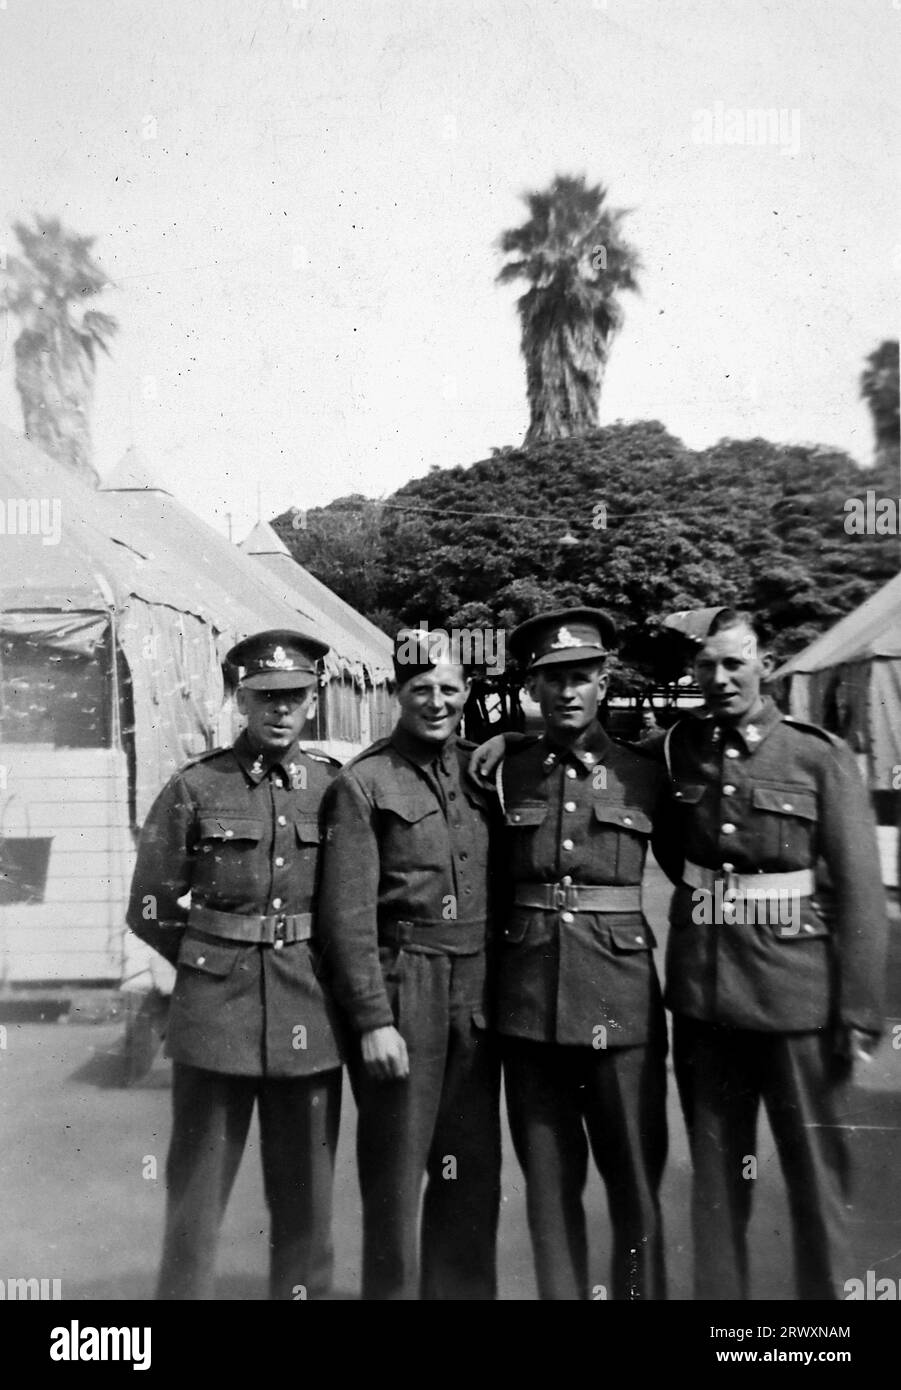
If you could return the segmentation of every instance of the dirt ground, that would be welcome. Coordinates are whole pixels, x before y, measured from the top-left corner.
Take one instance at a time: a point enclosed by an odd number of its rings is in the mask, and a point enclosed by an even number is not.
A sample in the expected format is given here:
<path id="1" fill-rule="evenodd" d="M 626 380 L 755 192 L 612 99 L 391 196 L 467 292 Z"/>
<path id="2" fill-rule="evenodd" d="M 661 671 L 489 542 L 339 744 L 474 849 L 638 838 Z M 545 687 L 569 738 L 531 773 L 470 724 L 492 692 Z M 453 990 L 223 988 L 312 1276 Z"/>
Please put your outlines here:
<path id="1" fill-rule="evenodd" d="M 129 1090 L 112 1085 L 122 1025 L 9 1021 L 0 1055 L 0 1118 L 3 1138 L 0 1153 L 0 1278 L 60 1278 L 63 1298 L 83 1300 L 149 1299 L 152 1295 L 164 1213 L 164 1166 L 169 1130 L 168 1063 L 160 1056 L 144 1081 Z M 896 1176 L 901 1147 L 901 1052 L 893 1048 L 891 1025 L 879 1053 L 852 1097 L 847 1119 L 857 1174 L 857 1199 L 851 1222 L 852 1255 L 847 1277 L 863 1278 L 874 1267 L 880 1277 L 901 1278 L 901 1189 Z M 262 1192 L 257 1134 L 254 1128 L 227 1214 L 220 1249 L 218 1297 L 258 1301 L 266 1297 L 267 1217 Z M 753 1230 L 754 1295 L 759 1299 L 793 1298 L 790 1237 L 783 1186 L 772 1139 L 762 1123 Z M 671 1299 L 690 1299 L 689 1170 L 686 1140 L 674 1083 L 670 1076 L 670 1158 L 663 1188 Z M 353 1155 L 354 1110 L 346 1084 L 335 1199 L 336 1297 L 353 1299 L 359 1295 L 360 1207 Z M 502 1218 L 500 1236 L 500 1297 L 506 1301 L 536 1298 L 526 1224 L 523 1184 L 505 1126 Z M 603 1187 L 593 1172 L 585 1199 L 592 1238 L 591 1282 L 607 1284 L 608 1225 Z M 662 947 L 667 891 L 658 870 L 652 867 L 647 885 L 651 917 Z M 901 923 L 895 911 L 890 995 L 892 1013 L 901 1022 Z"/>

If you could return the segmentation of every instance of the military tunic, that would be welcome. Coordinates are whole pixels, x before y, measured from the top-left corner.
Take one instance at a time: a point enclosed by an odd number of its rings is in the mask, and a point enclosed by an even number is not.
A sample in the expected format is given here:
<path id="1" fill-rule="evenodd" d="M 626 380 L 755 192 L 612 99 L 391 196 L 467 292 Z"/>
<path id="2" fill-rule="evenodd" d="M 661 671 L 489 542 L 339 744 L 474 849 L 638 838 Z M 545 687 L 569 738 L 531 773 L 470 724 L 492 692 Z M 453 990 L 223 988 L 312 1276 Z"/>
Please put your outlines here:
<path id="1" fill-rule="evenodd" d="M 541 1298 L 588 1298 L 587 1244 L 582 1196 L 587 1174 L 588 1143 L 607 1186 L 614 1236 L 612 1296 L 622 1299 L 664 1297 L 662 1229 L 658 1193 L 666 1151 L 665 1075 L 666 1029 L 653 954 L 654 936 L 640 906 L 640 887 L 654 818 L 665 784 L 658 766 L 641 753 L 613 742 L 595 721 L 569 749 L 543 738 L 510 745 L 500 776 L 507 837 L 506 860 L 516 899 L 554 889 L 555 902 L 544 907 L 512 904 L 505 923 L 498 969 L 497 1027 L 504 1036 L 505 1085 L 514 1143 L 527 1180 L 528 1211 Z M 604 911 L 579 904 L 582 890 L 601 890 Z"/>
<path id="2" fill-rule="evenodd" d="M 803 1298 L 835 1298 L 847 1271 L 842 1263 L 844 1211 L 848 1198 L 848 1157 L 840 1121 L 847 1067 L 835 1055 L 837 1027 L 880 1032 L 887 936 L 885 906 L 872 814 L 854 758 L 840 739 L 783 716 L 770 699 L 744 728 L 720 725 L 711 717 L 689 717 L 675 726 L 666 744 L 673 794 L 655 832 L 654 853 L 675 883 L 667 964 L 666 1002 L 673 1011 L 676 1073 L 693 1149 L 697 1297 L 740 1298 L 748 1296 L 746 1235 L 753 1183 L 746 1178 L 746 1157 L 754 1153 L 759 1099 L 765 1102 L 791 1197 L 799 1293 Z M 732 875 L 799 874 L 816 875 L 813 894 L 790 887 L 768 911 L 723 905 L 722 889 Z M 683 881 L 687 863 L 711 874 L 703 889 Z"/>
<path id="3" fill-rule="evenodd" d="M 321 986 L 317 943 L 311 925 L 317 886 L 321 801 L 339 765 L 294 745 L 279 762 L 257 756 L 244 733 L 233 746 L 195 759 L 170 780 L 152 807 L 142 832 L 127 916 L 129 927 L 177 967 L 166 1046 L 173 1063 L 173 1132 L 167 1168 L 168 1195 L 167 1232 L 158 1296 L 179 1299 L 211 1296 L 216 1241 L 225 1203 L 240 1160 L 255 1100 L 259 1104 L 266 1189 L 273 1220 L 271 1284 L 274 1297 L 297 1297 L 294 1287 L 303 1283 L 310 1298 L 325 1292 L 331 1279 L 330 1188 L 340 1106 L 341 1044 L 333 1007 Z M 264 922 L 269 940 L 234 940 L 235 929 L 259 936 Z"/>
<path id="4" fill-rule="evenodd" d="M 471 747 L 452 737 L 443 748 L 420 741 L 399 727 L 348 764 L 327 792 L 320 921 L 329 979 L 352 1031 L 358 1035 L 393 1023 L 407 1044 L 411 1074 L 402 1080 L 382 1081 L 369 1076 L 354 1046 L 347 1060 L 358 1109 L 357 1154 L 363 1204 L 363 1299 L 491 1299 L 496 1293 L 495 1250 L 500 1191 L 499 1065 L 494 1043 L 487 1031 L 490 800 L 465 775 Z M 456 1164 L 452 1181 L 445 1167 L 449 1158 Z"/>

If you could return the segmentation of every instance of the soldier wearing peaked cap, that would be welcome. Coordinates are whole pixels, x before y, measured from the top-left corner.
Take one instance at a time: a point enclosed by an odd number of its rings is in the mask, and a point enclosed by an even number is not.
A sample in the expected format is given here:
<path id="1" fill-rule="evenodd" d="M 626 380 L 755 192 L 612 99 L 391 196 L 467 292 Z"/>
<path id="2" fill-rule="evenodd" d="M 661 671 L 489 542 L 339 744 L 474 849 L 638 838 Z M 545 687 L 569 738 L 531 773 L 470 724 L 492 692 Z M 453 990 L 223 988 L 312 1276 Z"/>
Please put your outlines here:
<path id="1" fill-rule="evenodd" d="M 586 607 L 539 615 L 513 631 L 510 650 L 528 672 L 528 688 L 545 718 L 542 738 L 511 741 L 499 776 L 507 833 L 507 861 L 514 901 L 505 921 L 498 970 L 496 1022 L 503 1039 L 505 1089 L 513 1141 L 527 1183 L 527 1207 L 540 1296 L 546 1299 L 583 1299 L 589 1296 L 588 1248 L 583 1200 L 589 1148 L 606 1186 L 613 1232 L 612 1297 L 619 1299 L 652 1299 L 665 1297 L 663 1238 L 658 1193 L 667 1147 L 665 1096 L 666 1028 L 653 956 L 654 938 L 641 906 L 641 882 L 653 822 L 665 783 L 656 762 L 608 737 L 596 716 L 608 682 L 603 663 L 616 642 L 614 624 L 604 612 Z"/>
<path id="2" fill-rule="evenodd" d="M 871 1050 L 882 1027 L 882 993 L 887 937 L 884 893 L 869 801 L 851 752 L 838 738 L 783 715 L 760 687 L 772 670 L 772 659 L 752 614 L 712 609 L 696 632 L 694 671 L 707 705 L 702 715 L 685 717 L 667 733 L 664 750 L 673 791 L 653 837 L 656 856 L 674 883 L 667 965 L 666 1001 L 674 1016 L 674 1064 L 692 1150 L 696 1298 L 749 1298 L 747 1235 L 754 1184 L 747 1162 L 755 1154 L 758 1111 L 765 1104 L 789 1192 L 798 1294 L 803 1300 L 841 1298 L 847 1271 L 844 1253 L 845 1212 L 849 1196 L 849 1159 L 842 1113 L 851 1057 Z M 681 614 L 669 624 L 692 634 L 692 615 Z M 816 872 L 824 864 L 832 885 L 828 897 Z"/>
<path id="3" fill-rule="evenodd" d="M 357 1157 L 363 1208 L 363 1298 L 367 1300 L 488 1300 L 496 1296 L 496 1239 L 500 1194 L 499 1059 L 487 1025 L 490 799 L 465 774 L 471 748 L 456 737 L 470 683 L 451 652 L 436 649 L 435 633 L 400 632 L 394 652 L 400 714 L 395 730 L 349 763 L 328 789 L 320 923 L 336 995 L 354 1036 L 347 1062 L 358 1108 Z"/>
<path id="4" fill-rule="evenodd" d="M 226 659 L 241 672 L 237 701 L 247 723 L 233 747 L 202 755 L 175 775 L 155 800 L 142 831 L 127 917 L 130 928 L 177 967 L 166 1048 L 173 1061 L 173 1129 L 167 1165 L 167 1216 L 158 1298 L 200 1299 L 213 1297 L 215 1252 L 222 1216 L 241 1159 L 254 1106 L 258 1106 L 265 1191 L 271 1217 L 270 1295 L 284 1299 L 324 1297 L 332 1282 L 331 1189 L 341 1098 L 341 1051 L 329 1000 L 323 992 L 315 925 L 321 800 L 339 765 L 319 754 L 303 751 L 298 742 L 303 725 L 315 710 L 318 660 L 329 648 L 293 630 L 272 630 L 253 635 L 233 648 Z"/>

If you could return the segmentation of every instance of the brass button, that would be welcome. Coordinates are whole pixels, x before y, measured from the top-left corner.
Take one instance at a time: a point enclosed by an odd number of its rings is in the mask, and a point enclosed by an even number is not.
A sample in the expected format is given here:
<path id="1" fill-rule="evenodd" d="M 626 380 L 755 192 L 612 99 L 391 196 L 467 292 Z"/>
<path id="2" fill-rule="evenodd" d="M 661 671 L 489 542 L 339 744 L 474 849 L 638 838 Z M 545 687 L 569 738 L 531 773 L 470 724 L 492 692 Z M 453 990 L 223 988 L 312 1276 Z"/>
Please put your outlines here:
<path id="1" fill-rule="evenodd" d="M 736 827 L 733 823 L 727 822 L 721 826 L 721 832 L 726 835 L 734 834 Z"/>
<path id="2" fill-rule="evenodd" d="M 791 811 L 793 808 L 793 804 L 789 802 L 782 802 L 782 809 L 786 811 Z"/>
<path id="3" fill-rule="evenodd" d="M 561 921 L 565 923 L 570 924 L 574 921 L 574 913 L 567 911 L 561 912 Z"/>
<path id="4" fill-rule="evenodd" d="M 575 769 L 570 767 L 566 769 L 566 776 L 569 778 L 576 778 L 577 774 Z"/>
<path id="5" fill-rule="evenodd" d="M 202 955 L 196 958 L 196 964 L 200 966 L 204 965 L 206 961 L 206 957 Z"/>
<path id="6" fill-rule="evenodd" d="M 280 897 L 272 899 L 272 905 L 273 909 L 280 909 L 282 906 L 282 901 Z"/>
<path id="7" fill-rule="evenodd" d="M 562 843 L 562 847 L 564 850 L 571 851 L 574 847 L 574 842 L 570 839 L 565 839 Z"/>
<path id="8" fill-rule="evenodd" d="M 723 871 L 731 874 L 734 870 L 734 864 L 730 862 L 724 862 L 722 866 Z"/>
<path id="9" fill-rule="evenodd" d="M 274 943 L 274 949 L 278 950 L 282 949 L 285 943 L 283 939 L 277 939 Z"/>
<path id="10" fill-rule="evenodd" d="M 564 810 L 567 812 L 575 812 L 577 808 L 577 803 L 573 801 L 569 801 L 564 804 Z"/>
<path id="11" fill-rule="evenodd" d="M 287 818 L 283 815 L 279 815 L 277 819 L 277 824 L 280 826 L 285 826 L 287 823 Z"/>
<path id="12" fill-rule="evenodd" d="M 560 879 L 561 886 L 567 887 L 572 885 L 573 880 L 571 875 L 565 875 Z"/>
<path id="13" fill-rule="evenodd" d="M 285 858 L 280 856 L 276 857 L 274 862 L 276 867 L 283 867 L 285 863 Z"/>
<path id="14" fill-rule="evenodd" d="M 234 833 L 231 829 L 225 830 L 225 838 L 232 838 Z"/>
<path id="15" fill-rule="evenodd" d="M 633 825 L 632 817 L 626 816 L 625 815 L 623 824 L 628 825 Z"/>
<path id="16" fill-rule="evenodd" d="M 726 756 L 732 758 L 736 758 L 740 756 L 739 751 L 740 750 L 730 747 L 725 750 Z"/>
<path id="17" fill-rule="evenodd" d="M 634 939 L 638 944 L 643 944 L 644 938 L 640 935 L 636 935 Z"/>
<path id="18" fill-rule="evenodd" d="M 735 786 L 731 784 L 725 784 L 722 789 L 723 793 L 726 795 L 731 795 L 735 794 L 736 790 Z"/>

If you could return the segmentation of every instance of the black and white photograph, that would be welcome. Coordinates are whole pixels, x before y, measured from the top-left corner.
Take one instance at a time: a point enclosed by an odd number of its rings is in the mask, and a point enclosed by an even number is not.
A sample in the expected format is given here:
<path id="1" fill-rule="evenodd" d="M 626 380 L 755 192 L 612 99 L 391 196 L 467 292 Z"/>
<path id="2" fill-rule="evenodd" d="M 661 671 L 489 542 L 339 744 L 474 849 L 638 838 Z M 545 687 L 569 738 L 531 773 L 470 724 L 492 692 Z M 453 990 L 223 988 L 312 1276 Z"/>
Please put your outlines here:
<path id="1" fill-rule="evenodd" d="M 0 1326 L 41 1303 L 53 1331 L 27 1352 L 34 1364 L 110 1361 L 150 1370 L 168 1302 L 582 1301 L 654 1304 L 628 1317 L 650 1339 L 685 1310 L 698 1363 L 855 1363 L 847 1304 L 901 1300 L 901 484 L 898 313 L 900 0 L 0 0 L 0 1118 Z M 590 1325 L 615 1343 L 624 1325 L 598 1308 Z"/>

